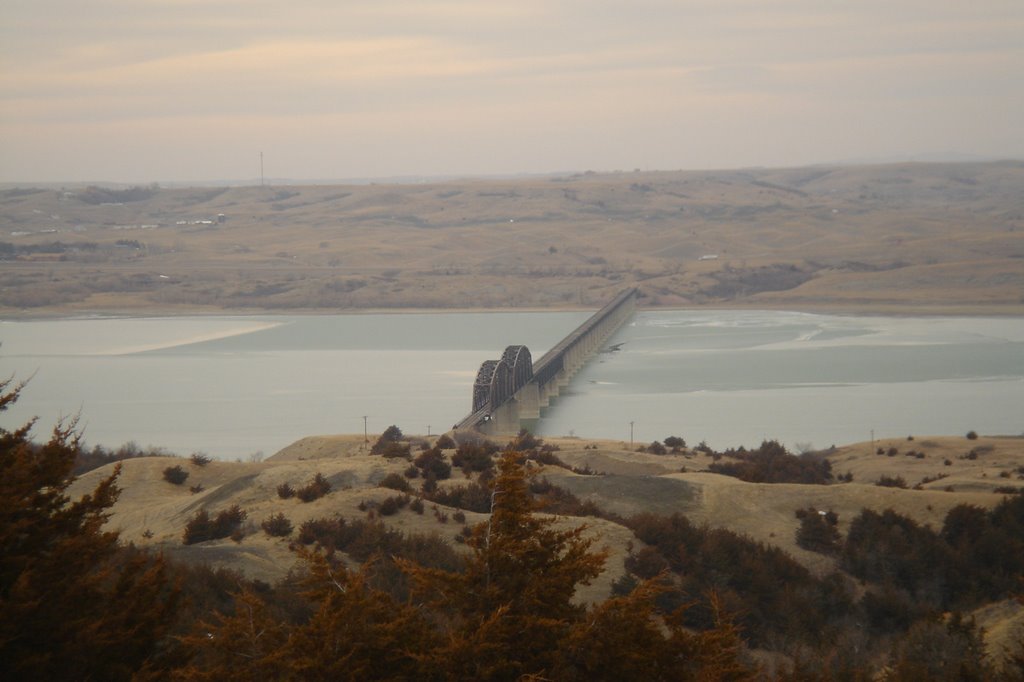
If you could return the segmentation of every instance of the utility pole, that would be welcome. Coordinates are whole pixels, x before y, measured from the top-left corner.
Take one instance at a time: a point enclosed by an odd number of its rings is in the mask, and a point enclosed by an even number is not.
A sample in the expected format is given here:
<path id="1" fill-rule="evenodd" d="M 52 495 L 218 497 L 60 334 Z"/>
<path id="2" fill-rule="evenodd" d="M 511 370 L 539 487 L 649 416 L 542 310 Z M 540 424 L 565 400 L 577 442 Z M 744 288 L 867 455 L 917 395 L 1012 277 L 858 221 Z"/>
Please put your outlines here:
<path id="1" fill-rule="evenodd" d="M 367 422 L 368 416 L 363 415 L 365 416 L 362 417 L 364 421 L 364 442 L 368 444 Z"/>
<path id="2" fill-rule="evenodd" d="M 630 450 L 632 450 L 633 446 L 634 423 L 632 420 L 630 423 Z"/>
<path id="3" fill-rule="evenodd" d="M 263 153 L 264 152 L 260 151 L 260 184 L 262 188 L 264 185 L 264 170 Z"/>

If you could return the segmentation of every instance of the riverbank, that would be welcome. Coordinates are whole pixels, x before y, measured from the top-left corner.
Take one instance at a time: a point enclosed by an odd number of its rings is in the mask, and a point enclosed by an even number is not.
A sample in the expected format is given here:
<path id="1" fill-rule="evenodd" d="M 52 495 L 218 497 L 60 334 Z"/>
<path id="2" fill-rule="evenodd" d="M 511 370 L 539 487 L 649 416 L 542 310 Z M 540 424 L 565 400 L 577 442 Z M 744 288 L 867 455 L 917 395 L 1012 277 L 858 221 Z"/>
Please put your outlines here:
<path id="1" fill-rule="evenodd" d="M 95 318 L 172 318 L 179 317 L 331 315 L 437 314 L 464 313 L 528 313 L 551 312 L 590 312 L 600 307 L 569 305 L 544 307 L 534 306 L 517 307 L 389 308 L 312 309 L 234 308 L 148 305 L 137 308 L 83 309 L 72 306 L 59 306 L 40 309 L 13 309 L 0 307 L 0 320 L 49 320 Z M 690 305 L 638 305 L 638 311 L 684 311 L 734 310 L 749 311 L 786 311 L 828 315 L 855 316 L 928 317 L 938 316 L 959 317 L 1024 317 L 1024 304 L 949 305 L 935 304 L 850 303 L 844 304 L 804 302 L 775 306 L 744 303 L 723 302 L 698 306 Z"/>
<path id="2" fill-rule="evenodd" d="M 546 179 L 476 180 L 421 185 L 325 186 L 154 189 L 96 202 L 99 190 L 76 192 L 34 191 L 0 192 L 1 315 L 174 314 L 436 310 L 534 310 L 595 309 L 626 287 L 639 287 L 643 305 L 668 308 L 746 306 L 762 309 L 875 312 L 1018 314 L 1024 304 L 1024 227 L 1018 200 L 1024 190 L 1024 163 L 917 165 L 578 175 Z"/>

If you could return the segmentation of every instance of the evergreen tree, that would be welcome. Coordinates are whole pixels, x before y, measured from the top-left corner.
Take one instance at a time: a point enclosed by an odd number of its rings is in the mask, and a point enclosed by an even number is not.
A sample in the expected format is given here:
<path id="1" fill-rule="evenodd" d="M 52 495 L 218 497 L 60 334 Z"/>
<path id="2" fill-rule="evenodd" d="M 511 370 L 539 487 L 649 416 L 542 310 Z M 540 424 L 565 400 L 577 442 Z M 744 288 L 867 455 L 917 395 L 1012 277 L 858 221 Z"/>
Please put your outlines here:
<path id="1" fill-rule="evenodd" d="M 583 537 L 584 527 L 562 530 L 555 528 L 556 519 L 533 514 L 534 504 L 528 490 L 525 470 L 517 462 L 520 453 L 509 449 L 499 459 L 497 476 L 490 482 L 492 511 L 488 522 L 478 525 L 468 543 L 472 552 L 462 573 L 453 573 L 405 564 L 419 595 L 424 595 L 449 620 L 447 644 L 434 651 L 434 665 L 451 666 L 451 674 L 482 679 L 515 679 L 524 674 L 538 674 L 551 668 L 558 643 L 568 632 L 571 623 L 583 616 L 584 608 L 571 602 L 577 586 L 587 583 L 600 573 L 606 553 L 590 551 L 593 540 Z"/>
<path id="2" fill-rule="evenodd" d="M 175 591 L 169 587 L 163 560 L 120 548 L 116 532 L 102 530 L 120 490 L 116 487 L 119 466 L 90 493 L 72 502 L 66 493 L 80 446 L 75 419 L 56 425 L 47 443 L 38 446 L 29 440 L 33 421 L 11 432 L 0 427 L 0 679 L 128 679 L 152 657 L 176 604 Z M 12 386 L 10 380 L 0 383 L 0 413 L 18 399 L 22 385 Z"/>

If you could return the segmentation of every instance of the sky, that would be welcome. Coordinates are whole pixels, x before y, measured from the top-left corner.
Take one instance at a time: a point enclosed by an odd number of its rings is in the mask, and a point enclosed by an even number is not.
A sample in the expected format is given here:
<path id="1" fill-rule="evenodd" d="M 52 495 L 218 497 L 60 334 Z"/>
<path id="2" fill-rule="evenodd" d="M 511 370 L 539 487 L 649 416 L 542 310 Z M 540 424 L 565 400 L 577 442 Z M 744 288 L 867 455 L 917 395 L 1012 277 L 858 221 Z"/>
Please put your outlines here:
<path id="1" fill-rule="evenodd" d="M 583 171 L 703 169 L 928 158 L 953 154 L 990 158 L 1024 158 L 1024 1 L 1009 0 L 510 0 L 0 0 L 0 182 L 110 181 L 131 183 L 259 180 L 261 154 L 266 178 L 331 179 L 407 176 L 458 176 Z"/>

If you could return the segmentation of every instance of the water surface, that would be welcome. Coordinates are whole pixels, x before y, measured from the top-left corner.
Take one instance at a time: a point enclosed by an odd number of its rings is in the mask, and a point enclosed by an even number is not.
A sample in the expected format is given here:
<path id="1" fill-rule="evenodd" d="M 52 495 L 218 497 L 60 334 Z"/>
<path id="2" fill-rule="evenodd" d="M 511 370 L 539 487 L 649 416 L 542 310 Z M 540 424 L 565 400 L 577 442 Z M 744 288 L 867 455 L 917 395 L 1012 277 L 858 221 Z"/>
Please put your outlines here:
<path id="1" fill-rule="evenodd" d="M 506 344 L 525 343 L 537 358 L 590 315 L 586 313 L 551 312 L 81 319 L 0 323 L 0 374 L 32 379 L 18 404 L 0 418 L 7 428 L 38 414 L 37 437 L 43 437 L 60 415 L 80 414 L 88 443 L 115 447 L 129 440 L 186 454 L 198 450 L 223 459 L 271 453 L 306 435 L 363 432 L 364 417 L 372 435 L 395 423 L 410 434 L 445 431 L 470 410 L 472 381 L 481 362 L 499 356 Z M 993 434 L 1020 434 L 1024 429 L 1024 320 L 1016 318 L 906 318 L 833 316 L 761 311 L 642 311 L 610 341 L 621 349 L 595 356 L 536 426 L 540 434 L 629 439 L 631 425 L 636 443 L 680 435 L 693 445 L 703 440 L 717 448 L 755 444 L 775 437 L 790 445 L 826 445 L 911 434 L 956 435 L 972 430 Z"/>

